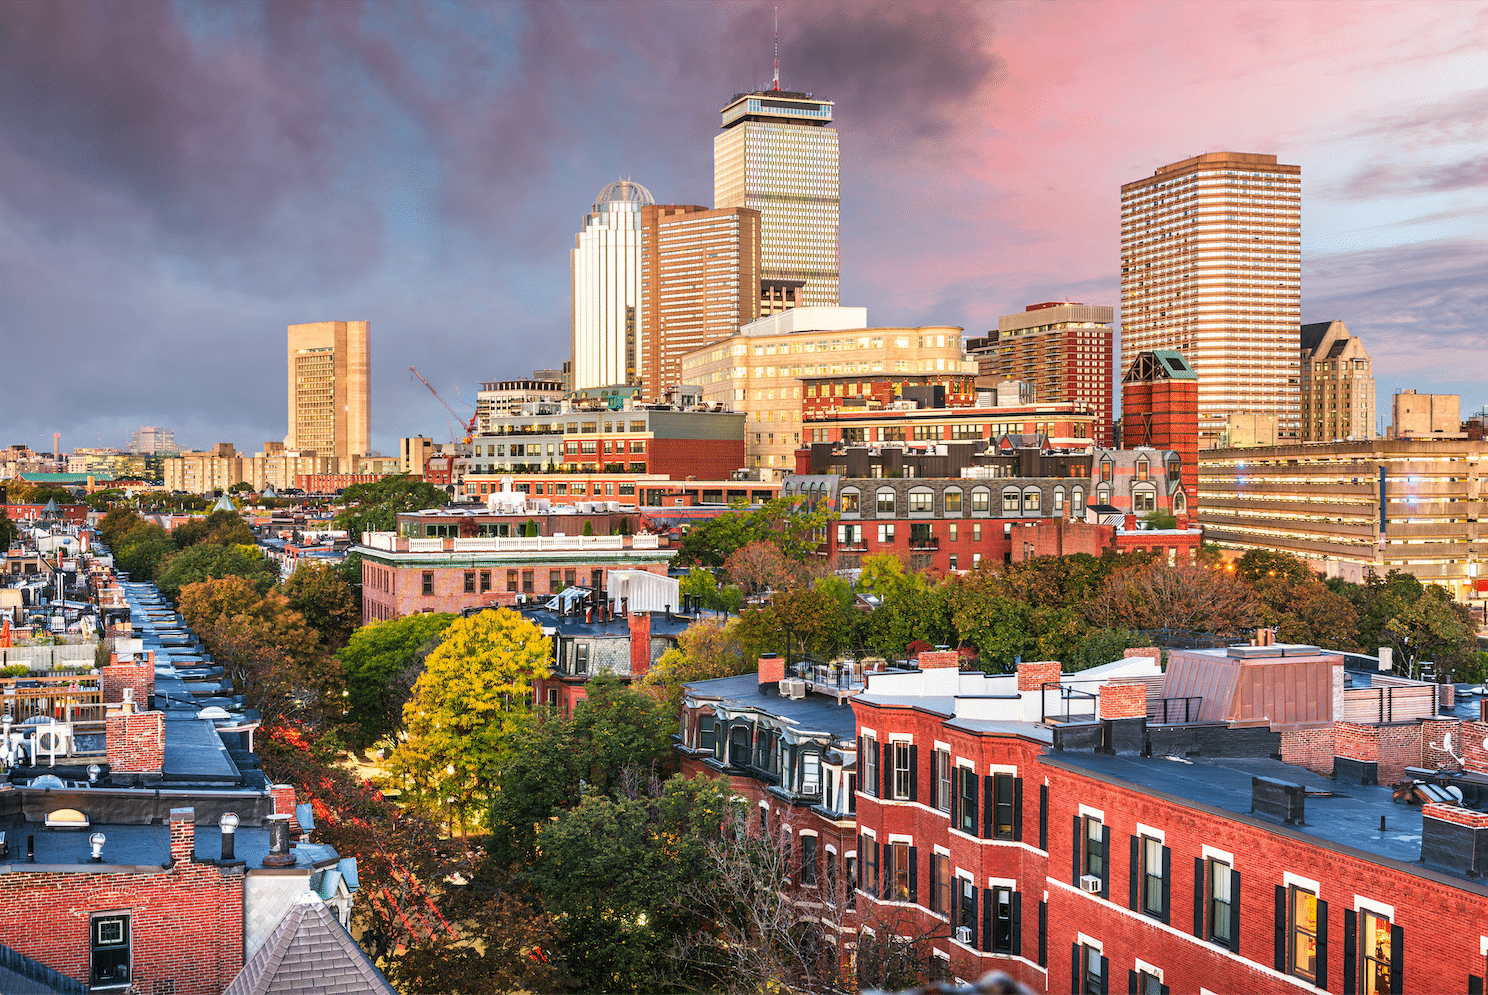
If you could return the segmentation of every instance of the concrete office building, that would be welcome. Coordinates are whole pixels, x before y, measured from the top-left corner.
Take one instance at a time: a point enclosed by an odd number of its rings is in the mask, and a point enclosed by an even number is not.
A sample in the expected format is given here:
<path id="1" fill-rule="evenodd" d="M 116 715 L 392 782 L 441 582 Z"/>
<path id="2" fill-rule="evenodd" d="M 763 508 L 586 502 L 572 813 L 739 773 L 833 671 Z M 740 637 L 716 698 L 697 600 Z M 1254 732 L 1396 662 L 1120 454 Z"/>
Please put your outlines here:
<path id="1" fill-rule="evenodd" d="M 691 205 L 658 205 L 642 208 L 640 241 L 641 281 L 638 377 L 643 399 L 655 402 L 680 383 L 680 361 L 685 353 L 736 334 L 739 328 L 759 315 L 760 211 L 741 207 L 713 210 Z"/>
<path id="2" fill-rule="evenodd" d="M 715 209 L 751 208 L 762 215 L 760 291 L 762 313 L 771 314 L 790 306 L 836 306 L 839 301 L 839 232 L 840 186 L 838 134 L 831 125 L 833 104 L 806 93 L 775 89 L 736 94 L 722 110 L 722 132 L 715 137 Z"/>
<path id="3" fill-rule="evenodd" d="M 1095 442 L 1106 447 L 1113 442 L 1112 308 L 1072 302 L 1048 302 L 1026 306 L 1025 312 L 1000 316 L 998 329 L 984 337 L 967 341 L 967 350 L 977 359 L 979 374 L 1000 381 L 1020 381 L 1034 385 L 1038 403 L 1081 402 L 1095 413 Z"/>
<path id="4" fill-rule="evenodd" d="M 1199 375 L 1199 448 L 1223 444 L 1231 414 L 1275 416 L 1281 443 L 1301 438 L 1297 332 L 1300 322 L 1300 246 L 1301 186 L 1299 166 L 1279 164 L 1274 156 L 1216 151 L 1161 167 L 1151 176 L 1122 186 L 1122 369 L 1129 368 L 1138 352 L 1173 349 L 1185 356 Z"/>
<path id="5" fill-rule="evenodd" d="M 1323 573 L 1359 583 L 1370 570 L 1381 576 L 1396 568 L 1428 583 L 1442 584 L 1461 600 L 1477 597 L 1478 562 L 1488 557 L 1488 535 L 1483 528 L 1488 443 L 1459 439 L 1376 439 L 1367 441 L 1316 443 L 1241 449 L 1213 449 L 1199 452 L 1199 518 L 1206 540 L 1233 550 L 1277 549 L 1309 560 Z"/>
<path id="6" fill-rule="evenodd" d="M 701 389 L 704 402 L 745 413 L 745 451 L 748 468 L 759 470 L 765 480 L 795 467 L 795 452 L 802 442 L 802 377 L 838 374 L 883 375 L 928 373 L 963 374 L 961 327 L 929 326 L 918 328 L 867 328 L 866 308 L 810 307 L 788 310 L 745 325 L 736 336 L 687 354 L 682 361 L 682 380 Z"/>
<path id="7" fill-rule="evenodd" d="M 476 429 L 479 434 L 490 433 L 493 419 L 520 411 L 526 405 L 537 402 L 560 402 L 565 396 L 560 371 L 535 371 L 532 379 L 491 382 L 482 382 L 477 393 L 477 410 Z M 557 372 L 557 376 L 538 376 L 539 373 L 550 374 Z"/>
<path id="8" fill-rule="evenodd" d="M 640 234 L 642 209 L 656 202 L 647 188 L 626 179 L 606 185 L 598 194 L 571 253 L 572 319 L 571 324 L 572 390 L 634 383 L 637 373 L 637 323 L 640 292 Z"/>
<path id="9" fill-rule="evenodd" d="M 1459 419 L 1460 411 L 1460 395 L 1438 395 L 1418 394 L 1414 389 L 1397 392 L 1392 399 L 1392 418 L 1388 436 L 1393 439 L 1432 438 L 1438 439 L 1467 438 Z"/>
<path id="10" fill-rule="evenodd" d="M 283 443 L 287 450 L 309 452 L 321 457 L 343 458 L 366 453 L 370 447 L 369 377 L 370 373 L 370 321 L 325 321 L 288 326 L 287 372 L 288 380 L 288 433 Z"/>
<path id="11" fill-rule="evenodd" d="M 1308 441 L 1371 439 L 1375 437 L 1376 390 L 1370 357 L 1357 337 L 1351 335 L 1342 320 L 1301 325 L 1301 440 Z"/>

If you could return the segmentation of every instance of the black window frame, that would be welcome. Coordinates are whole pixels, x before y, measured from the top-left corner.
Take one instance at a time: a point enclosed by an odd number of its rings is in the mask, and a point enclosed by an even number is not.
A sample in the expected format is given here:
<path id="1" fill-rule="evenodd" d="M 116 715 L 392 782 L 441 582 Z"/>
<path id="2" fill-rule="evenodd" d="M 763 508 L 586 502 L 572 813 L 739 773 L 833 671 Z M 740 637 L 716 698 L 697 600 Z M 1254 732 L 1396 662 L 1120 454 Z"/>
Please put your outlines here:
<path id="1" fill-rule="evenodd" d="M 860 739 L 859 764 L 862 771 L 860 782 L 861 789 L 865 794 L 877 796 L 878 778 L 878 768 L 877 741 L 875 737 L 865 734 Z"/>
<path id="2" fill-rule="evenodd" d="M 432 596 L 434 593 L 434 571 L 422 571 L 421 578 L 421 596 Z"/>
<path id="3" fill-rule="evenodd" d="M 90 947 L 90 989 L 97 990 L 124 989 L 132 985 L 132 914 L 125 912 L 103 912 L 90 915 L 89 931 Z M 108 942 L 102 940 L 101 925 L 115 923 L 121 926 L 121 940 Z M 122 952 L 122 962 L 119 956 Z"/>
<path id="4" fill-rule="evenodd" d="M 1092 816 L 1083 816 L 1084 839 L 1083 846 L 1082 873 L 1104 879 L 1109 862 L 1109 855 L 1105 852 L 1104 833 L 1105 826 L 1102 820 Z M 1093 837 L 1092 827 L 1095 831 Z"/>
<path id="5" fill-rule="evenodd" d="M 977 835 L 978 800 L 977 795 L 977 776 L 974 768 L 958 765 L 956 790 L 958 815 L 956 828 L 973 836 Z"/>
<path id="6" fill-rule="evenodd" d="M 990 952 L 1011 955 L 1014 951 L 1013 911 L 1014 897 L 1014 888 L 1004 885 L 989 888 L 991 895 L 991 937 Z"/>
<path id="7" fill-rule="evenodd" d="M 1017 817 L 1016 819 L 1017 779 L 1015 775 L 1008 773 L 998 773 L 993 776 L 993 797 L 988 803 L 993 807 L 992 839 L 1011 840 L 1016 839 Z"/>
<path id="8" fill-rule="evenodd" d="M 476 571 L 471 570 L 463 572 L 463 578 L 464 584 L 463 593 L 476 593 L 476 580 L 477 576 Z"/>
<path id="9" fill-rule="evenodd" d="M 1140 837 L 1141 855 L 1141 887 L 1139 895 L 1141 906 L 1139 910 L 1144 914 L 1161 919 L 1165 913 L 1164 893 L 1166 886 L 1166 879 L 1163 873 L 1163 841 L 1152 836 L 1144 835 Z"/>
<path id="10" fill-rule="evenodd" d="M 954 789 L 953 764 L 951 755 L 949 751 L 936 749 L 934 753 L 935 761 L 934 781 L 936 793 L 935 806 L 938 811 L 949 814 L 952 806 L 952 796 Z"/>
<path id="11" fill-rule="evenodd" d="M 1209 921 L 1204 931 L 1205 939 L 1232 950 L 1236 931 L 1233 927 L 1238 899 L 1235 886 L 1237 876 L 1230 864 L 1216 857 L 1209 857 L 1205 865 L 1205 885 L 1208 896 L 1207 909 Z M 1217 885 L 1224 881 L 1225 900 L 1218 898 Z"/>
<path id="12" fill-rule="evenodd" d="M 913 772 L 911 757 L 911 744 L 906 741 L 895 740 L 891 742 L 893 763 L 892 774 L 892 797 L 897 800 L 909 800 L 912 794 Z"/>
<path id="13" fill-rule="evenodd" d="M 1080 962 L 1080 976 L 1079 995 L 1108 995 L 1108 962 L 1100 948 L 1089 944 L 1079 944 Z M 1092 964 L 1098 965 L 1096 969 L 1092 971 Z"/>
<path id="14" fill-rule="evenodd" d="M 1318 918 L 1319 906 L 1317 894 L 1311 890 L 1292 883 L 1287 890 L 1287 918 L 1286 922 L 1287 948 L 1287 973 L 1316 986 L 1319 948 L 1318 935 Z M 1310 940 L 1312 948 L 1312 966 L 1310 970 L 1301 964 L 1298 955 L 1299 941 Z M 1313 908 L 1312 929 L 1308 930 L 1302 923 L 1299 915 L 1303 907 L 1301 900 L 1304 896 L 1312 900 Z"/>
<path id="15" fill-rule="evenodd" d="M 800 883 L 807 887 L 815 887 L 818 882 L 818 855 L 819 841 L 817 836 L 809 834 L 802 834 L 800 844 Z"/>

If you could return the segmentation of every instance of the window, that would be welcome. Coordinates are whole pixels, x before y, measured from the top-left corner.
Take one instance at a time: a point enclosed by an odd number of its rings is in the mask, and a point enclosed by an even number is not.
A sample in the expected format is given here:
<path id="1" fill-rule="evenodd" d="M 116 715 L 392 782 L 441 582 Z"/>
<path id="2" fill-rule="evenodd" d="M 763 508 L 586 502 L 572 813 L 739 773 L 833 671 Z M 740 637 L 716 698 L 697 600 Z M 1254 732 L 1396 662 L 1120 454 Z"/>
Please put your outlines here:
<path id="1" fill-rule="evenodd" d="M 973 541 L 978 542 L 982 540 L 982 527 L 981 523 L 973 523 L 973 532 L 972 537 Z"/>
<path id="2" fill-rule="evenodd" d="M 894 763 L 894 773 L 893 798 L 907 800 L 911 798 L 911 747 L 909 743 L 900 741 L 892 744 Z"/>
<path id="3" fill-rule="evenodd" d="M 1105 864 L 1104 827 L 1101 820 L 1087 816 L 1084 820 L 1085 826 L 1085 848 L 1084 873 L 1105 879 Z"/>
<path id="4" fill-rule="evenodd" d="M 122 914 L 107 914 L 92 917 L 90 929 L 91 963 L 90 982 L 93 987 L 126 987 L 130 981 L 130 916 Z"/>
<path id="5" fill-rule="evenodd" d="M 886 897 L 893 900 L 906 900 L 910 899 L 912 877 L 910 863 L 911 847 L 906 843 L 890 843 L 884 848 L 885 860 L 885 878 L 889 885 Z"/>
<path id="6" fill-rule="evenodd" d="M 878 542 L 881 544 L 892 544 L 895 540 L 895 528 L 893 524 L 880 524 L 878 527 Z"/>
<path id="7" fill-rule="evenodd" d="M 953 543 L 958 540 L 958 524 L 954 522 L 948 524 L 948 541 Z"/>
<path id="8" fill-rule="evenodd" d="M 1013 954 L 1013 890 L 1008 887 L 994 887 L 992 905 L 992 940 L 991 949 L 993 953 Z"/>
<path id="9" fill-rule="evenodd" d="M 935 785 L 936 789 L 935 802 L 935 807 L 942 812 L 949 812 L 951 808 L 952 792 L 952 775 L 951 758 L 949 752 L 944 750 L 936 750 L 935 755 Z"/>
<path id="10" fill-rule="evenodd" d="M 879 887 L 879 845 L 870 837 L 863 837 L 862 854 L 863 890 L 872 895 L 877 895 Z"/>
<path id="11" fill-rule="evenodd" d="M 1078 518 L 1083 515 L 1085 510 L 1084 503 L 1084 493 L 1083 488 L 1078 486 L 1072 489 L 1071 504 L 1071 509 L 1072 517 Z"/>
<path id="12" fill-rule="evenodd" d="M 1317 979 L 1318 955 L 1318 904 L 1316 895 L 1312 892 L 1294 885 L 1290 889 L 1289 953 L 1288 968 L 1291 974 L 1315 984 Z M 1383 991 L 1388 991 L 1388 953 L 1384 956 L 1386 984 Z M 1386 924 L 1385 934 L 1386 952 L 1388 949 L 1388 924 Z"/>
<path id="13" fill-rule="evenodd" d="M 491 591 L 491 571 L 487 570 L 480 571 L 480 591 L 483 593 Z"/>
<path id="14" fill-rule="evenodd" d="M 549 593 L 560 593 L 562 589 L 562 576 L 560 570 L 553 569 L 549 571 Z"/>
<path id="15" fill-rule="evenodd" d="M 818 880 L 817 857 L 818 837 L 804 834 L 801 838 L 801 862 L 800 877 L 802 885 L 815 886 Z"/>
<path id="16" fill-rule="evenodd" d="M 576 583 L 576 571 L 572 569 L 564 570 L 564 583 L 565 587 L 573 587 Z"/>
<path id="17" fill-rule="evenodd" d="M 890 489 L 880 489 L 876 495 L 876 514 L 894 516 L 896 503 L 896 492 Z"/>
<path id="18" fill-rule="evenodd" d="M 434 594 L 434 575 L 432 571 L 424 571 L 422 574 L 422 584 L 421 591 L 422 595 L 429 596 Z"/>
<path id="19" fill-rule="evenodd" d="M 529 594 L 535 593 L 534 570 L 522 570 L 522 591 Z"/>
<path id="20" fill-rule="evenodd" d="M 588 671 L 590 644 L 586 642 L 584 643 L 579 643 L 575 645 L 574 665 L 574 673 L 577 675 L 586 675 Z"/>
<path id="21" fill-rule="evenodd" d="M 956 488 L 948 488 L 944 493 L 943 500 L 945 513 L 950 514 L 960 514 L 962 509 L 962 493 L 960 489 Z"/>
<path id="22" fill-rule="evenodd" d="M 878 759 L 878 744 L 872 736 L 862 736 L 861 741 L 860 766 L 863 771 L 861 785 L 863 792 L 870 795 L 876 795 L 879 781 L 877 765 Z"/>
<path id="23" fill-rule="evenodd" d="M 999 839 L 1013 839 L 1015 834 L 1015 777 L 1010 774 L 996 774 L 994 778 L 994 795 L 993 804 L 994 808 L 993 837 Z"/>
<path id="24" fill-rule="evenodd" d="M 849 489 L 842 492 L 839 497 L 839 511 L 843 514 L 858 514 L 860 505 L 860 495 L 858 491 Z"/>
<path id="25" fill-rule="evenodd" d="M 933 492 L 926 490 L 910 491 L 909 498 L 909 513 L 933 513 Z"/>
<path id="26" fill-rule="evenodd" d="M 1142 876 L 1141 911 L 1146 914 L 1166 920 L 1167 916 L 1165 861 L 1165 849 L 1161 840 L 1143 835 L 1140 839 Z"/>
<path id="27" fill-rule="evenodd" d="M 984 488 L 979 488 L 972 492 L 972 513 L 988 514 L 990 506 L 990 491 Z"/>
<path id="28" fill-rule="evenodd" d="M 1392 975 L 1392 955 L 1399 955 L 1394 949 L 1390 919 L 1366 910 L 1360 913 L 1362 926 L 1360 941 L 1360 951 L 1363 955 L 1362 961 L 1363 987 L 1362 995 L 1388 995 L 1399 990 L 1399 980 Z"/>
<path id="29" fill-rule="evenodd" d="M 518 590 L 518 571 L 514 569 L 506 571 L 506 588 L 508 593 L 516 593 Z"/>
<path id="30" fill-rule="evenodd" d="M 476 575 L 475 571 L 464 571 L 464 593 L 475 593 L 476 589 Z"/>
<path id="31" fill-rule="evenodd" d="M 1136 473 L 1136 478 L 1141 481 L 1145 481 L 1149 479 L 1149 462 L 1145 456 L 1138 458 L 1135 465 Z"/>
<path id="32" fill-rule="evenodd" d="M 1133 506 L 1135 512 L 1143 513 L 1154 511 L 1156 507 L 1156 496 L 1154 490 L 1143 488 L 1135 491 L 1133 495 Z"/>
<path id="33" fill-rule="evenodd" d="M 930 907 L 932 911 L 947 916 L 951 912 L 950 903 L 951 862 L 949 856 L 944 854 L 932 854 Z"/>
<path id="34" fill-rule="evenodd" d="M 1079 949 L 1082 966 L 1079 991 L 1083 995 L 1106 995 L 1106 961 L 1099 946 L 1081 945 Z"/>
<path id="35" fill-rule="evenodd" d="M 1003 515 L 1018 515 L 1020 507 L 1020 496 L 1019 491 L 1015 488 L 1008 488 L 1003 491 L 1002 502 Z"/>
<path id="36" fill-rule="evenodd" d="M 1062 486 L 1058 486 L 1054 489 L 1052 511 L 1057 515 L 1061 514 L 1063 510 L 1065 501 L 1065 491 Z"/>
<path id="37" fill-rule="evenodd" d="M 698 720 L 697 726 L 698 732 L 698 750 L 708 752 L 715 752 L 717 740 L 717 722 L 713 716 L 701 716 Z"/>
<path id="38" fill-rule="evenodd" d="M 974 770 L 966 767 L 957 767 L 957 775 L 959 780 L 958 793 L 958 827 L 965 832 L 976 834 L 977 828 L 977 778 Z"/>
<path id="39" fill-rule="evenodd" d="M 1040 509 L 1041 497 L 1041 492 L 1037 490 L 1029 490 L 1024 493 L 1023 502 L 1023 509 L 1025 513 L 1032 513 L 1036 514 Z"/>
<path id="40" fill-rule="evenodd" d="M 1233 935 L 1232 917 L 1236 910 L 1233 904 L 1236 898 L 1233 887 L 1234 872 L 1229 864 L 1220 860 L 1211 858 L 1208 862 L 1207 874 L 1210 898 L 1209 905 L 1210 920 L 1207 934 L 1209 939 L 1233 949 Z"/>
<path id="41" fill-rule="evenodd" d="M 955 925 L 958 927 L 965 926 L 970 928 L 972 940 L 970 945 L 975 946 L 977 918 L 976 911 L 976 889 L 971 880 L 966 878 L 958 878 L 959 899 Z"/>
<path id="42" fill-rule="evenodd" d="M 1100 481 L 1108 483 L 1113 479 L 1113 462 L 1108 458 L 1103 458 L 1100 464 Z"/>

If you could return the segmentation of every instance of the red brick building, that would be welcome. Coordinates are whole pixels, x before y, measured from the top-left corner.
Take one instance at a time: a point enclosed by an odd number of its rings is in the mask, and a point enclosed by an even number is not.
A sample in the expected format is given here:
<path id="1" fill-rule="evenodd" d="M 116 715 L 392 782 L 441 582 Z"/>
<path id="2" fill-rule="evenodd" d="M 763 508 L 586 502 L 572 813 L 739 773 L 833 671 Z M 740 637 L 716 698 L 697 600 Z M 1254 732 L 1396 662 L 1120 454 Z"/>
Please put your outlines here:
<path id="1" fill-rule="evenodd" d="M 1186 507 L 1191 515 L 1197 512 L 1198 376 L 1179 352 L 1167 350 L 1140 352 L 1122 377 L 1122 446 L 1128 449 L 1144 446 L 1177 453 L 1181 462 L 1183 488 L 1187 497 Z"/>
<path id="2" fill-rule="evenodd" d="M 839 874 L 853 875 L 862 931 L 893 916 L 896 934 L 930 945 L 948 973 L 965 979 L 1003 970 L 1038 992 L 1087 992 L 1481 992 L 1488 962 L 1488 811 L 1487 724 L 1427 713 L 1401 723 L 1339 722 L 1378 689 L 1343 687 L 1343 660 L 1310 647 L 1253 646 L 1189 655 L 1162 674 L 1144 652 L 1095 670 L 1061 675 L 1058 663 L 1024 663 L 1015 675 L 966 674 L 921 658 L 923 670 L 868 673 L 864 690 L 849 697 L 855 725 L 832 730 L 838 746 L 852 742 L 856 813 L 852 824 L 834 823 Z M 778 809 L 793 768 L 769 769 L 775 732 L 804 725 L 791 714 L 819 692 L 810 674 L 802 700 L 784 700 L 711 681 L 692 684 L 680 734 L 685 770 L 730 778 L 742 794 Z M 829 794 L 818 793 L 784 809 L 794 832 L 823 830 L 803 813 L 834 810 Z M 1407 783 L 1395 792 L 1377 784 L 1388 756 Z M 1274 759 L 1310 745 L 1313 770 Z M 1367 758 L 1323 755 L 1336 747 Z M 799 753 L 776 750 L 789 764 Z"/>

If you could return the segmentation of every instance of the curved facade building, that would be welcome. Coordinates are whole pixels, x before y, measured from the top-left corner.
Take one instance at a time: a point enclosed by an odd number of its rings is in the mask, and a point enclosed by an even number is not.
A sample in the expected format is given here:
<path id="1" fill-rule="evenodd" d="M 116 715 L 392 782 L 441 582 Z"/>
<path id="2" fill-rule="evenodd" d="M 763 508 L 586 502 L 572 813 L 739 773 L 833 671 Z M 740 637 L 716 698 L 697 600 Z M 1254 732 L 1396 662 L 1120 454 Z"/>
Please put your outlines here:
<path id="1" fill-rule="evenodd" d="M 620 179 L 601 190 L 576 239 L 571 255 L 573 389 L 578 390 L 634 383 L 637 375 L 637 333 L 640 292 L 640 241 L 642 209 L 656 202 L 644 185 Z"/>

